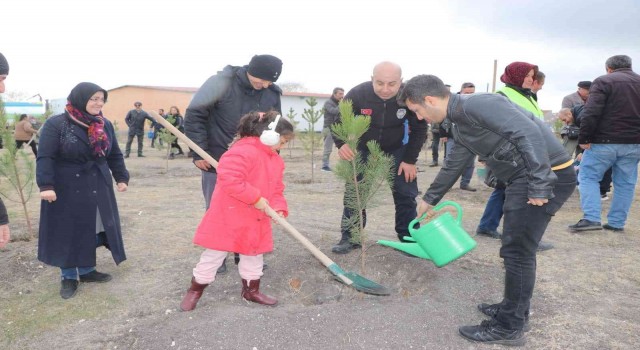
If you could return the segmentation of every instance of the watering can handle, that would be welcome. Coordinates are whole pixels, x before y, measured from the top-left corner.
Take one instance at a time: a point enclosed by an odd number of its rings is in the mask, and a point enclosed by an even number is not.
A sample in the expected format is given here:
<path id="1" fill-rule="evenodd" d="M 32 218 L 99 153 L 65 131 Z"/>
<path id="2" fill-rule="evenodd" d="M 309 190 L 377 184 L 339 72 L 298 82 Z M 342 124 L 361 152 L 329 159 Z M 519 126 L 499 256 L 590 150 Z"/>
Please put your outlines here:
<path id="1" fill-rule="evenodd" d="M 462 216 L 462 209 L 460 205 L 456 202 L 452 201 L 444 201 L 446 202 L 442 202 L 435 206 L 432 210 L 434 211 L 438 211 L 445 207 L 446 206 L 451 206 L 455 207 L 457 211 L 456 222 L 459 226 L 461 224 Z M 409 225 L 409 230 L 412 234 L 415 229 L 414 230 L 414 225 L 425 219 L 427 213 L 425 213 L 419 218 L 415 219 L 411 221 Z"/>

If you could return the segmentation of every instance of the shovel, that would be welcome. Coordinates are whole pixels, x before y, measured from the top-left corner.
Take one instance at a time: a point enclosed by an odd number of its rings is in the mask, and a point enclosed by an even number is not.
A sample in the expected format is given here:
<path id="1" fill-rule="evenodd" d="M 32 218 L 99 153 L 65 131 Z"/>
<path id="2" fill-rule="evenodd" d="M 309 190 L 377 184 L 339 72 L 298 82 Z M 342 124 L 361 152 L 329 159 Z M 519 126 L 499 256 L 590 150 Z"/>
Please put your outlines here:
<path id="1" fill-rule="evenodd" d="M 271 207 L 267 206 L 265 210 L 266 214 L 283 227 L 318 259 L 322 262 L 337 279 L 346 285 L 352 287 L 361 292 L 374 295 L 390 295 L 391 293 L 389 289 L 356 273 L 345 271 L 316 247 L 304 236 L 283 218 L 278 215 Z M 152 117 L 174 135 L 184 142 L 195 152 L 214 167 L 217 168 L 218 162 L 180 131 L 154 111 L 147 111 Z"/>

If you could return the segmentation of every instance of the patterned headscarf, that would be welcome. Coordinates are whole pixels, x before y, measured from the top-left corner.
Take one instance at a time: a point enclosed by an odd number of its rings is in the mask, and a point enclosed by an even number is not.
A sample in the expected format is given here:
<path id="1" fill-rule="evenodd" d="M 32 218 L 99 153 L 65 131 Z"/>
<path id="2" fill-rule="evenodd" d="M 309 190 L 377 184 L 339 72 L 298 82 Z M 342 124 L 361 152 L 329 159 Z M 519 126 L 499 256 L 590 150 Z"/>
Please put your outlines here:
<path id="1" fill-rule="evenodd" d="M 503 83 L 515 86 L 515 87 L 522 88 L 523 82 L 529 71 L 534 70 L 534 78 L 538 71 L 538 66 L 529 63 L 523 62 L 514 62 L 505 67 L 505 73 L 499 78 Z"/>
<path id="2" fill-rule="evenodd" d="M 86 111 L 86 107 L 89 100 L 96 92 L 101 91 L 104 93 L 104 98 L 106 102 L 108 92 L 97 85 L 87 82 L 82 82 L 75 86 L 69 94 L 66 109 L 71 118 L 78 124 L 87 129 L 90 145 L 96 157 L 104 157 L 109 146 L 109 140 L 107 135 L 104 130 L 104 118 L 101 111 L 98 115 L 92 115 Z"/>

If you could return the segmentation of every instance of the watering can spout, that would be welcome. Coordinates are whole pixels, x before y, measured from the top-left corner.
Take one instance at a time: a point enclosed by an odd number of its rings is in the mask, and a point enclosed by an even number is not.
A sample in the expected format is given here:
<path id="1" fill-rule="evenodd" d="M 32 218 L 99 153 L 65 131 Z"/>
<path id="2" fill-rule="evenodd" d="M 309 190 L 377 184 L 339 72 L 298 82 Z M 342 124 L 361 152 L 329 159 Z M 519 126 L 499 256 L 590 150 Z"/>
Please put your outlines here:
<path id="1" fill-rule="evenodd" d="M 381 245 L 388 246 L 393 248 L 424 259 L 431 260 L 428 254 L 422 249 L 418 243 L 412 243 L 400 242 L 384 240 L 378 240 L 377 243 Z"/>

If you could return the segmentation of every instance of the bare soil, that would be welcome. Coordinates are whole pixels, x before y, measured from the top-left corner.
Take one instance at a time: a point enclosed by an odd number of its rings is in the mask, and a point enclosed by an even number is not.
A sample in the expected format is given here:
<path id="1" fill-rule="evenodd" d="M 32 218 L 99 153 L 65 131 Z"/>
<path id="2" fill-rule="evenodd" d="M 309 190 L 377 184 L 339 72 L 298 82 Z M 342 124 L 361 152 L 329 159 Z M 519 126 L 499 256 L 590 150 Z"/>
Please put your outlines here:
<path id="1" fill-rule="evenodd" d="M 280 227 L 274 229 L 275 251 L 265 257 L 269 266 L 262 280 L 262 290 L 280 299 L 275 308 L 245 302 L 240 296 L 240 278 L 232 259 L 228 259 L 229 271 L 208 287 L 194 312 L 180 312 L 178 306 L 202 249 L 190 242 L 204 210 L 199 173 L 189 158 L 181 156 L 169 161 L 169 171 L 165 172 L 165 153 L 145 146 L 145 158 L 130 157 L 126 162 L 132 176 L 128 192 L 117 193 L 128 260 L 116 267 L 107 250 L 98 250 L 98 270 L 113 274 L 113 281 L 103 284 L 81 284 L 77 296 L 66 301 L 59 297 L 59 270 L 37 261 L 37 241 L 13 241 L 0 255 L 0 349 L 460 349 L 493 348 L 466 341 L 458 335 L 457 326 L 478 323 L 485 317 L 476 310 L 477 303 L 501 301 L 503 286 L 503 266 L 498 254 L 500 241 L 477 236 L 478 248 L 441 269 L 426 260 L 408 257 L 390 248 L 373 244 L 378 239 L 395 240 L 393 205 L 389 190 L 382 191 L 381 205 L 369 211 L 366 271 L 361 272 L 358 250 L 346 255 L 331 254 L 331 246 L 338 241 L 343 184 L 331 173 L 321 172 L 317 163 L 312 182 L 310 157 L 298 148 L 282 152 L 286 163 L 286 195 L 291 209 L 288 221 L 345 270 L 357 272 L 394 290 L 390 296 L 365 295 L 334 280 L 330 272 L 299 243 Z M 582 218 L 577 191 L 550 223 L 544 239 L 553 243 L 556 248 L 538 254 L 537 284 L 532 302 L 531 327 L 524 349 L 633 349 L 640 345 L 640 234 L 638 214 L 640 206 L 636 198 L 624 233 L 601 231 L 579 234 L 568 233 L 566 226 Z M 479 190 L 473 194 L 454 187 L 444 199 L 455 200 L 463 206 L 463 226 L 472 235 L 491 191 L 475 177 L 471 184 Z M 8 202 L 13 237 L 24 237 L 26 225 L 18 205 Z M 426 189 L 439 168 L 427 168 L 426 151 L 419 162 L 419 188 Z M 39 200 L 30 201 L 31 212 L 38 223 Z M 604 201 L 605 214 L 611 201 Z"/>

